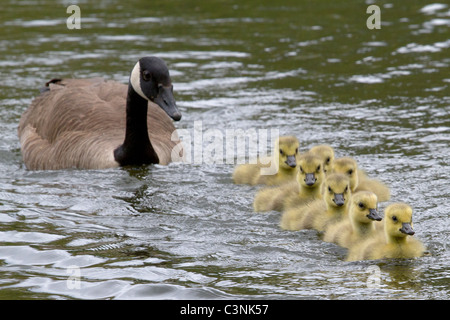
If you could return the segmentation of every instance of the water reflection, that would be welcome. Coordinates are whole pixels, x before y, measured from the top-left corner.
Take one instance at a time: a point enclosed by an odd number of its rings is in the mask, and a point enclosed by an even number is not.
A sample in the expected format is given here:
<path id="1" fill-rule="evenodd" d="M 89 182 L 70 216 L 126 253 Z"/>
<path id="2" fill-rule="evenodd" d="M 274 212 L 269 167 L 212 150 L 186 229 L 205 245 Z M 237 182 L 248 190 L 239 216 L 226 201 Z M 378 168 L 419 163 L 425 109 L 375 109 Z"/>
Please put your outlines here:
<path id="1" fill-rule="evenodd" d="M 66 29 L 65 0 L 60 7 L 48 1 L 32 2 L 10 2 L 1 13 L 0 66 L 1 133 L 0 152 L 0 256 L 1 298 L 139 299 L 219 299 L 223 298 L 448 299 L 448 213 L 443 205 L 448 197 L 449 113 L 448 92 L 448 4 L 392 1 L 381 5 L 383 23 L 381 30 L 368 30 L 365 25 L 367 3 L 360 4 L 296 1 L 275 4 L 269 1 L 220 3 L 196 1 L 192 3 L 153 1 L 151 11 L 144 1 L 136 1 L 125 6 L 108 1 L 81 4 L 82 30 Z M 344 250 L 322 241 L 315 232 L 288 232 L 279 230 L 277 213 L 253 214 L 252 205 L 255 187 L 233 185 L 230 178 L 233 166 L 224 162 L 217 164 L 190 164 L 91 171 L 28 172 L 22 164 L 16 130 L 21 115 L 46 80 L 56 77 L 104 77 L 127 83 L 131 65 L 142 55 L 159 55 L 168 62 L 174 83 L 174 92 L 184 118 L 177 126 L 191 131 L 195 121 L 202 121 L 203 129 L 279 129 L 281 134 L 294 134 L 300 138 L 302 151 L 317 143 L 328 143 L 336 149 L 337 155 L 353 155 L 367 172 L 390 185 L 393 199 L 408 202 L 414 207 L 416 235 L 428 245 L 431 255 L 418 260 L 346 263 Z M 77 265 L 81 270 L 80 289 L 70 289 L 67 283 L 69 266 Z M 370 266 L 380 267 L 380 287 L 371 289 L 367 286 Z"/>

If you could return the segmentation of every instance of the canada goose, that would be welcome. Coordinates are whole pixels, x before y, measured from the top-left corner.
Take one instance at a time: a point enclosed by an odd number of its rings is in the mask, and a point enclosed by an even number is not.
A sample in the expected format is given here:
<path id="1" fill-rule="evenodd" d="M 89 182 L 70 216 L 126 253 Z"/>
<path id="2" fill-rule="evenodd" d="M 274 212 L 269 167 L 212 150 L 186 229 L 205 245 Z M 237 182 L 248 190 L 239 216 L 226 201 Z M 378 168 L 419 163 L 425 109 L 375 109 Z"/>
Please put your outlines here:
<path id="1" fill-rule="evenodd" d="M 366 173 L 358 167 L 357 161 L 352 158 L 348 157 L 344 157 L 335 159 L 331 166 L 331 171 L 336 173 L 340 173 L 348 175 L 350 182 L 352 192 L 363 191 L 369 191 L 374 192 L 377 196 L 379 202 L 388 201 L 390 198 L 390 191 L 388 187 L 382 182 L 372 178 L 368 177 Z"/>
<path id="2" fill-rule="evenodd" d="M 412 216 L 413 210 L 408 204 L 402 203 L 395 203 L 386 207 L 384 218 L 384 232 L 381 232 L 363 242 L 350 247 L 347 258 L 348 261 L 361 260 L 371 260 L 391 258 L 412 258 L 422 256 L 425 252 L 425 246 L 418 240 L 411 237 L 415 233 L 413 229 Z"/>
<path id="3" fill-rule="evenodd" d="M 352 194 L 352 197 L 349 212 L 349 219 L 345 219 L 335 224 L 331 225 L 325 230 L 323 240 L 327 242 L 334 242 L 342 247 L 347 248 L 356 243 L 366 239 L 377 232 L 375 228 L 374 221 L 381 221 L 382 217 L 378 214 L 377 207 L 377 197 L 374 193 L 367 191 L 360 191 Z"/>
<path id="4" fill-rule="evenodd" d="M 350 183 L 348 177 L 342 174 L 329 174 L 325 180 L 323 189 L 322 199 L 315 200 L 309 203 L 297 207 L 291 208 L 283 212 L 280 223 L 280 228 L 288 230 L 315 229 L 321 232 L 331 223 L 335 223 L 347 217 L 349 203 L 351 196 Z"/>
<path id="5" fill-rule="evenodd" d="M 242 164 L 237 166 L 234 171 L 232 177 L 235 184 L 245 184 L 256 185 L 260 184 L 271 185 L 277 185 L 295 179 L 298 153 L 299 146 L 299 142 L 297 138 L 293 136 L 283 136 L 278 138 L 275 144 L 274 153 L 270 159 L 266 159 L 269 164 L 261 163 L 259 158 L 257 164 Z M 271 167 L 271 161 L 276 161 L 275 174 L 262 174 L 262 169 Z"/>
<path id="6" fill-rule="evenodd" d="M 276 187 L 267 187 L 260 190 L 256 193 L 253 205 L 255 212 L 262 212 L 274 210 L 281 211 L 287 207 L 296 206 L 315 199 L 321 198 L 321 193 L 320 186 L 324 178 L 323 165 L 323 159 L 311 153 L 307 152 L 298 156 L 298 164 L 297 179 L 291 182 L 286 183 Z"/>
<path id="7" fill-rule="evenodd" d="M 156 57 L 144 57 L 137 62 L 131 72 L 128 86 L 114 81 L 106 81 L 102 79 L 55 79 L 48 82 L 47 87 L 31 104 L 21 117 L 18 131 L 24 163 L 29 170 L 54 170 L 67 168 L 98 169 L 129 165 L 136 165 L 157 163 L 164 164 L 171 162 L 171 154 L 174 147 L 179 143 L 172 120 L 178 121 L 181 117 L 172 94 L 173 88 L 168 69 L 164 61 Z"/>
<path id="8" fill-rule="evenodd" d="M 331 146 L 327 145 L 316 145 L 309 149 L 309 152 L 314 154 L 322 158 L 323 162 L 323 171 L 326 173 L 330 171 L 330 169 L 331 165 L 335 158 L 334 150 Z"/>

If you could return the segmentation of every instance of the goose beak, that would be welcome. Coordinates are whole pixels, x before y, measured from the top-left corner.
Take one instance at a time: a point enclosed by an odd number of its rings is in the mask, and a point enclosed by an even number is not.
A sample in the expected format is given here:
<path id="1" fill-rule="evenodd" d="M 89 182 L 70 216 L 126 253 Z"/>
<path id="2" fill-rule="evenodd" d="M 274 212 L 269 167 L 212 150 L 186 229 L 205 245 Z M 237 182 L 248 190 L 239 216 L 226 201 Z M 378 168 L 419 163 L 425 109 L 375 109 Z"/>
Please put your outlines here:
<path id="1" fill-rule="evenodd" d="M 167 114 L 170 117 L 175 121 L 179 121 L 181 118 L 181 114 L 178 109 L 174 98 L 172 90 L 173 86 L 164 86 L 160 85 L 159 87 L 158 94 L 154 100 L 154 102 L 160 106 Z"/>
<path id="2" fill-rule="evenodd" d="M 370 220 L 381 221 L 382 219 L 382 218 L 378 213 L 376 209 L 369 209 L 369 215 L 368 213 L 367 218 L 372 219 Z"/>
<path id="3" fill-rule="evenodd" d="M 295 155 L 290 155 L 292 156 L 287 156 L 287 158 L 285 162 L 286 164 L 292 168 L 295 168 L 296 166 L 296 160 Z"/>
<path id="4" fill-rule="evenodd" d="M 305 180 L 306 185 L 309 186 L 313 186 L 315 183 L 317 179 L 315 178 L 315 174 L 313 173 L 307 173 L 304 180 Z"/>
<path id="5" fill-rule="evenodd" d="M 402 228 L 399 229 L 399 231 L 408 235 L 414 235 L 415 233 L 415 231 L 413 229 L 411 224 L 409 223 L 402 223 Z"/>
<path id="6" fill-rule="evenodd" d="M 335 192 L 333 201 L 337 206 L 341 206 L 344 205 L 345 201 L 344 194 L 342 193 L 336 193 Z"/>

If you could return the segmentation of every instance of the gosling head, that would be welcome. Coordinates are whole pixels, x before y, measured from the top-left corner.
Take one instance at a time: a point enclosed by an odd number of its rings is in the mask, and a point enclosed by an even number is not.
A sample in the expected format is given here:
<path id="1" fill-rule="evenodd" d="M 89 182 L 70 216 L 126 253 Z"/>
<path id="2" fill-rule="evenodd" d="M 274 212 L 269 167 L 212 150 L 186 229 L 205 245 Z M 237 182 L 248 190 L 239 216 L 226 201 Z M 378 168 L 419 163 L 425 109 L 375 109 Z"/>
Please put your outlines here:
<path id="1" fill-rule="evenodd" d="M 173 94 L 173 87 L 168 68 L 162 59 L 155 57 L 143 57 L 137 62 L 132 71 L 130 77 L 130 83 L 134 91 L 140 96 L 145 99 L 155 103 L 161 107 L 173 120 L 177 121 L 181 119 L 181 114 L 178 110 L 176 104 Z"/>
<path id="2" fill-rule="evenodd" d="M 352 195 L 350 214 L 351 218 L 355 221 L 361 223 L 369 223 L 372 221 L 381 221 L 382 219 L 378 212 L 377 207 L 377 196 L 373 192 L 365 191 L 360 191 L 353 194 Z"/>
<path id="3" fill-rule="evenodd" d="M 318 145 L 313 147 L 308 151 L 310 152 L 317 155 L 318 156 L 322 159 L 323 163 L 323 171 L 326 173 L 330 171 L 331 165 L 335 158 L 334 151 L 332 147 L 327 145 Z"/>
<path id="4" fill-rule="evenodd" d="M 299 170 L 297 174 L 297 180 L 300 185 L 309 188 L 313 188 L 321 185 L 324 179 L 323 162 L 322 158 L 311 153 L 307 152 L 299 156 L 298 160 L 298 164 Z"/>
<path id="5" fill-rule="evenodd" d="M 403 238 L 409 235 L 414 235 L 415 232 L 413 228 L 412 217 L 412 208 L 408 204 L 402 203 L 394 203 L 385 208 L 385 231 L 388 236 L 392 238 Z"/>
<path id="6" fill-rule="evenodd" d="M 342 207 L 348 203 L 351 196 L 350 183 L 348 177 L 342 174 L 331 174 L 326 177 L 324 188 L 324 198 L 327 204 L 328 205 L 334 207 Z"/>
<path id="7" fill-rule="evenodd" d="M 359 182 L 358 175 L 358 171 L 357 173 L 358 167 L 356 162 L 354 159 L 347 157 L 343 157 L 334 160 L 331 167 L 331 172 L 336 173 L 344 174 L 348 176 L 350 183 L 351 191 L 355 191 L 355 190 L 358 186 Z"/>
<path id="8" fill-rule="evenodd" d="M 297 164 L 297 159 L 299 152 L 299 142 L 297 138 L 293 136 L 283 136 L 278 139 L 276 144 L 275 151 L 279 153 L 278 155 L 279 161 L 279 168 L 288 169 L 292 169 L 296 168 Z"/>

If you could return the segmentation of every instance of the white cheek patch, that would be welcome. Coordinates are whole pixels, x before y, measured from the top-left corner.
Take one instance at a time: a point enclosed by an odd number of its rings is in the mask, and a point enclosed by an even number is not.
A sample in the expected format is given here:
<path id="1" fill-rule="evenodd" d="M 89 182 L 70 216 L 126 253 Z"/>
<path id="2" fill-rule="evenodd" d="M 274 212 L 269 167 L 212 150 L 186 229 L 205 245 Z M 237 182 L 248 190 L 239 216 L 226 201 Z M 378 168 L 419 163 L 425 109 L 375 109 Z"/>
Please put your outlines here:
<path id="1" fill-rule="evenodd" d="M 130 77 L 130 82 L 134 90 L 142 97 L 147 100 L 149 100 L 148 99 L 143 92 L 140 85 L 140 64 L 141 63 L 137 62 L 132 71 Z"/>

